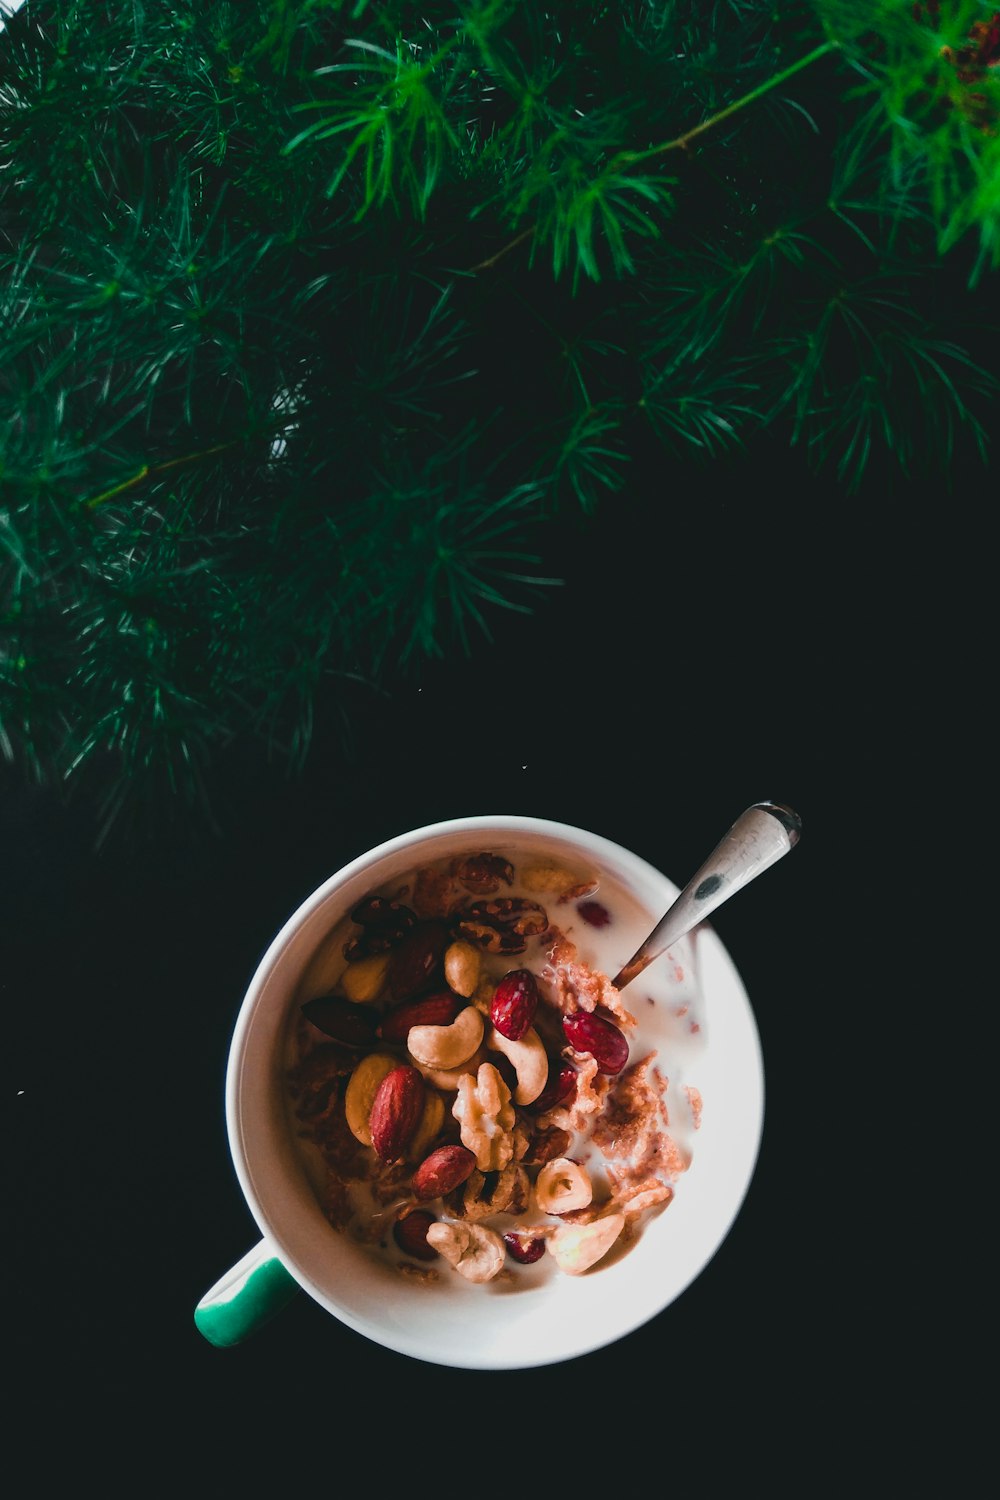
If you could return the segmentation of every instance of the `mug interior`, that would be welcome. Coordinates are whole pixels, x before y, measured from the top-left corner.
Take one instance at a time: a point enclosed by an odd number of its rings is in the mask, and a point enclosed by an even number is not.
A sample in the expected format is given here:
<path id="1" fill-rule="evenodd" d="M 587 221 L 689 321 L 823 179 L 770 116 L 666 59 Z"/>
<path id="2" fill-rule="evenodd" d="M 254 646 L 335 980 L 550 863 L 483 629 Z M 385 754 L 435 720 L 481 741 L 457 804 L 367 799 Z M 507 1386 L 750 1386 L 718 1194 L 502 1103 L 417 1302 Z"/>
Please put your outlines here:
<path id="1" fill-rule="evenodd" d="M 636 1329 L 669 1305 L 700 1273 L 726 1236 L 748 1190 L 758 1153 L 763 1123 L 764 1079 L 759 1037 L 750 1003 L 736 967 L 706 922 L 656 963 L 672 963 L 682 985 L 685 1015 L 697 1017 L 697 1053 L 685 1064 L 704 1104 L 689 1164 L 668 1207 L 646 1225 L 635 1246 L 581 1276 L 512 1277 L 474 1286 L 447 1267 L 434 1285 L 413 1285 L 386 1259 L 329 1225 L 296 1145 L 287 1105 L 287 1048 L 291 1019 L 310 974 L 329 963 L 332 935 L 361 897 L 397 882 L 420 865 L 480 849 L 516 856 L 541 856 L 598 869 L 602 887 L 626 894 L 634 920 L 621 931 L 622 964 L 679 893 L 676 885 L 644 860 L 598 835 L 548 820 L 503 815 L 456 819 L 410 831 L 371 850 L 335 873 L 294 911 L 267 949 L 250 983 L 236 1023 L 228 1064 L 226 1109 L 230 1149 L 239 1181 L 257 1226 L 303 1289 L 341 1322 L 383 1346 L 424 1361 L 463 1368 L 514 1369 L 553 1363 L 595 1350 Z M 665 1007 L 640 1007 L 642 975 L 623 993 L 672 1088 L 671 1064 L 684 1051 L 676 1021 L 666 1022 Z"/>

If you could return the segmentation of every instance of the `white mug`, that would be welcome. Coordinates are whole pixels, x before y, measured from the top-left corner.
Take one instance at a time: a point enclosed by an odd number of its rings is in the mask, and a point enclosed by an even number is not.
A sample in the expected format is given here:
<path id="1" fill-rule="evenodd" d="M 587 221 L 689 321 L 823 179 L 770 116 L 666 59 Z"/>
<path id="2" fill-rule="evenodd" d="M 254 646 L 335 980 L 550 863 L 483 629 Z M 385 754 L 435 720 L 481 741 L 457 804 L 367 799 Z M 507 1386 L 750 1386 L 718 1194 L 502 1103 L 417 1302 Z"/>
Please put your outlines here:
<path id="1" fill-rule="evenodd" d="M 230 1152 L 240 1186 L 259 1233 L 257 1241 L 203 1297 L 195 1310 L 195 1325 L 210 1342 L 223 1348 L 243 1341 L 303 1290 L 338 1320 L 383 1347 L 426 1362 L 462 1368 L 512 1370 L 573 1359 L 617 1340 L 663 1311 L 705 1268 L 730 1230 L 752 1181 L 763 1128 L 764 1074 L 758 1031 L 748 996 L 734 963 L 707 922 L 695 927 L 622 992 L 622 1000 L 639 1021 L 631 1056 L 652 1051 L 666 1079 L 671 1128 L 680 1127 L 686 1164 L 668 1205 L 646 1222 L 626 1253 L 579 1275 L 520 1265 L 488 1286 L 470 1284 L 448 1266 L 430 1282 L 403 1277 L 393 1259 L 331 1227 L 295 1139 L 286 1086 L 291 1028 L 302 1003 L 334 988 L 344 967 L 343 930 L 353 908 L 373 892 L 392 892 L 418 867 L 488 850 L 513 862 L 548 861 L 595 873 L 597 902 L 606 902 L 617 918 L 602 939 L 616 967 L 625 963 L 678 895 L 678 886 L 645 860 L 597 834 L 541 818 L 482 815 L 441 822 L 400 834 L 334 872 L 291 916 L 269 945 L 246 991 L 232 1037 L 226 1080 L 226 1117 Z M 548 913 L 589 936 L 571 905 Z"/>

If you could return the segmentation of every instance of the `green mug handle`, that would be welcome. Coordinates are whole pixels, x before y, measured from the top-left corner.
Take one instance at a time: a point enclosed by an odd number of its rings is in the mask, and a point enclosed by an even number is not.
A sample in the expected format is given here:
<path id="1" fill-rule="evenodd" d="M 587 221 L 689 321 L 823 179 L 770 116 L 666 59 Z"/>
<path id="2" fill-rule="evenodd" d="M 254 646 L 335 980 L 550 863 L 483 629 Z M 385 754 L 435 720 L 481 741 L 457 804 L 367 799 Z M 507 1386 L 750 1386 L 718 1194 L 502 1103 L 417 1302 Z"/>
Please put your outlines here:
<path id="1" fill-rule="evenodd" d="M 218 1347 L 231 1347 L 242 1342 L 287 1305 L 301 1288 L 265 1240 L 255 1246 L 206 1292 L 197 1305 L 194 1315 L 195 1326 L 209 1342 Z"/>

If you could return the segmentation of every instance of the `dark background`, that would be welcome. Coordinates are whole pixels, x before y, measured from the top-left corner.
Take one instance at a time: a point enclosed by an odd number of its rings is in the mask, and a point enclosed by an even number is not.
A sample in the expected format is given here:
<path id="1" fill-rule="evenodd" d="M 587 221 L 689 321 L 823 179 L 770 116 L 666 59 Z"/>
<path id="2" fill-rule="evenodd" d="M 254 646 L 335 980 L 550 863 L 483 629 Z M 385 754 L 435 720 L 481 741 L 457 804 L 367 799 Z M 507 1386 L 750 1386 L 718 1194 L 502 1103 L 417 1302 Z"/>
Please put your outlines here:
<path id="1" fill-rule="evenodd" d="M 943 500 L 936 484 L 876 484 L 853 498 L 809 474 L 797 455 L 765 449 L 710 469 L 648 474 L 645 507 L 614 503 L 594 522 L 551 538 L 550 570 L 566 578 L 532 617 L 493 618 L 494 638 L 353 705 L 350 746 L 331 710 L 300 778 L 236 751 L 212 781 L 216 829 L 166 806 L 157 831 L 94 845 L 94 806 L 26 786 L 10 767 L 2 777 L 2 1000 L 11 1116 L 7 1364 L 14 1381 L 15 1442 L 38 1475 L 67 1462 L 92 1475 L 118 1475 L 125 1434 L 141 1445 L 146 1477 L 173 1467 L 264 1475 L 273 1463 L 290 1483 L 342 1482 L 345 1461 L 363 1451 L 369 1489 L 415 1471 L 462 1491 L 482 1477 L 557 1490 L 651 1465 L 653 1474 L 748 1472 L 812 1493 L 810 1474 L 873 1481 L 927 1465 L 929 1433 L 913 1403 L 935 1400 L 922 1375 L 933 1306 L 924 1294 L 915 1312 L 911 1283 L 931 1284 L 931 1250 L 911 1224 L 936 1168 L 932 1130 L 913 1148 L 913 1115 L 894 1112 L 895 1089 L 913 1082 L 916 989 L 902 994 L 898 950 L 913 941 L 912 889 L 924 852 L 913 811 L 963 796 L 989 754 L 971 685 L 980 670 L 974 579 L 985 544 L 984 480 L 972 472 Z M 587 827 L 636 851 L 682 885 L 746 805 L 766 798 L 790 803 L 804 820 L 801 845 L 712 919 L 745 982 L 762 1036 L 767 1092 L 762 1155 L 741 1215 L 710 1266 L 672 1306 L 632 1336 L 571 1364 L 495 1375 L 423 1365 L 370 1344 L 301 1297 L 242 1347 L 222 1352 L 203 1341 L 191 1320 L 197 1298 L 258 1238 L 229 1159 L 222 1102 L 228 1040 L 247 984 L 272 935 L 316 884 L 371 845 L 426 822 L 473 813 L 529 813 Z M 958 722 L 962 782 L 947 767 Z"/>

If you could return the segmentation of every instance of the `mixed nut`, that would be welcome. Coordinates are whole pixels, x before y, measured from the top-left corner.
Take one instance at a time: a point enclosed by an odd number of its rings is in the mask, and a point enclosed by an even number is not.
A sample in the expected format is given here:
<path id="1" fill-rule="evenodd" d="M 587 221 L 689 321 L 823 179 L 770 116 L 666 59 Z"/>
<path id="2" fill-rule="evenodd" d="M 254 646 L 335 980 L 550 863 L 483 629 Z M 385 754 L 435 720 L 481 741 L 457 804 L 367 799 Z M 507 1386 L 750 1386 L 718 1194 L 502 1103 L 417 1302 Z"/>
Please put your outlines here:
<path id="1" fill-rule="evenodd" d="M 327 1177 L 324 1210 L 334 1227 L 394 1248 L 412 1275 L 440 1260 L 471 1282 L 489 1282 L 510 1265 L 533 1265 L 547 1253 L 564 1273 L 579 1275 L 633 1236 L 642 1213 L 670 1201 L 676 1156 L 663 1149 L 662 1081 L 650 1056 L 629 1062 L 635 1021 L 604 974 L 588 966 L 538 896 L 559 907 L 575 901 L 583 922 L 597 928 L 611 920 L 605 907 L 592 899 L 598 883 L 554 864 L 517 868 L 501 853 L 479 851 L 418 870 L 392 894 L 372 893 L 355 905 L 342 949 L 344 967 L 332 990 L 300 1005 L 296 1057 L 288 1082 L 299 1134 L 319 1149 Z M 615 1160 L 615 1140 L 628 1141 L 632 1158 Z M 589 1163 L 596 1140 L 604 1154 L 596 1172 Z M 593 1128 L 614 1114 L 615 1130 Z"/>

